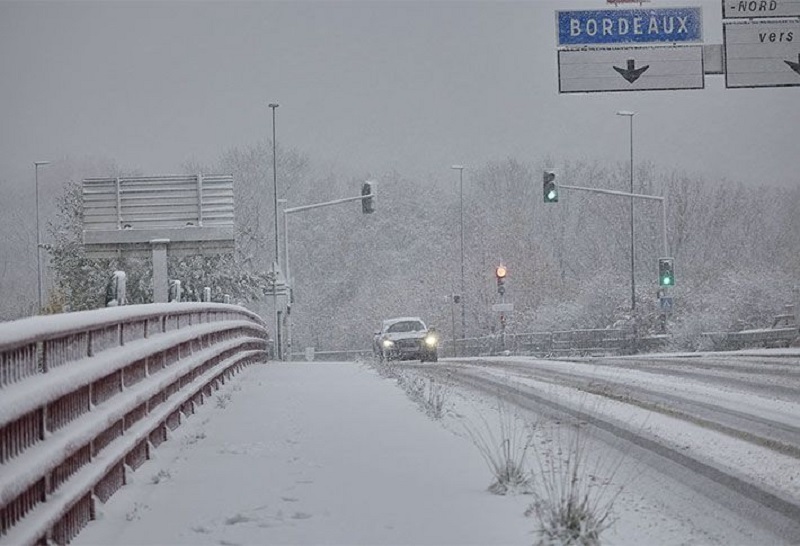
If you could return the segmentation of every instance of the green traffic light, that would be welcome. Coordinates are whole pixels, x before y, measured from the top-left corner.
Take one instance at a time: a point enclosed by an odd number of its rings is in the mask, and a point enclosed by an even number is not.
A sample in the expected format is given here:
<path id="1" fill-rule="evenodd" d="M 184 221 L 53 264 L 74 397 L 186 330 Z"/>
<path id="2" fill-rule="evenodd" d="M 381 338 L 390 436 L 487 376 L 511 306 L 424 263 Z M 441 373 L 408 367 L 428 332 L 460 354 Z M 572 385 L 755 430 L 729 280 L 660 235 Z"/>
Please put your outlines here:
<path id="1" fill-rule="evenodd" d="M 552 170 L 546 169 L 543 173 L 543 197 L 545 203 L 549 203 L 558 202 L 558 191 L 556 181 L 556 173 Z"/>
<path id="2" fill-rule="evenodd" d="M 674 262 L 673 258 L 660 258 L 658 265 L 659 273 L 658 277 L 660 286 L 674 286 L 675 282 L 674 269 Z"/>

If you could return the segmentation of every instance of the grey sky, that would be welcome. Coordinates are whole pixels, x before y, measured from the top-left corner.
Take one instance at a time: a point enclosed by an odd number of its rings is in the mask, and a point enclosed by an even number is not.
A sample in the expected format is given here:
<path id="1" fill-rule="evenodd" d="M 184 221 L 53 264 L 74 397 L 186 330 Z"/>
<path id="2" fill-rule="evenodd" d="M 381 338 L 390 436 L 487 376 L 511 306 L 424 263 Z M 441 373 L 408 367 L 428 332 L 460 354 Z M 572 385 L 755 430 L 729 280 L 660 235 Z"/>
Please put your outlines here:
<path id="1" fill-rule="evenodd" d="M 364 2 L 0 2 L 0 180 L 5 188 L 32 181 L 34 160 L 107 155 L 125 169 L 139 169 L 148 174 L 175 173 L 186 160 L 211 165 L 227 149 L 271 138 L 270 102 L 277 102 L 278 143 L 306 152 L 314 162 L 335 162 L 374 177 L 391 170 L 424 176 L 453 177 L 450 164 L 480 165 L 489 160 L 510 157 L 528 161 L 550 156 L 557 161 L 584 159 L 617 162 L 628 160 L 628 120 L 614 115 L 618 109 L 634 110 L 635 157 L 654 161 L 658 166 L 740 181 L 756 180 L 787 185 L 798 183 L 796 160 L 800 139 L 799 88 L 725 90 L 723 76 L 706 77 L 706 90 L 558 95 L 555 9 L 607 9 L 605 0 L 530 1 L 526 2 L 398 2 L 382 1 Z M 702 6 L 705 43 L 722 43 L 721 0 L 652 0 L 647 7 Z"/>

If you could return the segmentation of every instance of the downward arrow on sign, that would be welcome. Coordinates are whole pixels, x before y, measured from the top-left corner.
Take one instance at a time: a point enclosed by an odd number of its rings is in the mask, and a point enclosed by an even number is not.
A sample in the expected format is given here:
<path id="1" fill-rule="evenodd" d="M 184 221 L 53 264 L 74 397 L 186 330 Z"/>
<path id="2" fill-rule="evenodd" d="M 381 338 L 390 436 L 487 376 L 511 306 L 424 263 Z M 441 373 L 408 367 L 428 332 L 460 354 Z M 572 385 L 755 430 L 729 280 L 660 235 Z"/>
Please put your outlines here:
<path id="1" fill-rule="evenodd" d="M 800 54 L 798 54 L 798 62 L 796 63 L 788 60 L 784 60 L 785 63 L 796 72 L 800 75 Z"/>
<path id="2" fill-rule="evenodd" d="M 635 59 L 627 59 L 627 68 L 625 69 L 615 66 L 612 67 L 625 79 L 632 84 L 649 68 L 649 65 L 646 65 L 637 69 L 635 66 Z"/>

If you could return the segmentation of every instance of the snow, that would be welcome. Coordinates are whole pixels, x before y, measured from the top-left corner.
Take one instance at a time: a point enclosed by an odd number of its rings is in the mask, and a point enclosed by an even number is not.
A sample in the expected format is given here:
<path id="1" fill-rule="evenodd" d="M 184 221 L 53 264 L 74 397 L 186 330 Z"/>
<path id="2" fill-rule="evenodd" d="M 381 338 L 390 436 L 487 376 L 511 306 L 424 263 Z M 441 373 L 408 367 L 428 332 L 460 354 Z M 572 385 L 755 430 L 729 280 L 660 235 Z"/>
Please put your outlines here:
<path id="1" fill-rule="evenodd" d="M 499 421 L 496 403 L 453 388 L 447 391 L 447 410 L 441 420 L 430 417 L 398 387 L 399 381 L 378 375 L 372 368 L 356 363 L 271 363 L 251 366 L 220 390 L 214 403 L 205 405 L 175 432 L 133 476 L 133 480 L 101 507 L 100 519 L 90 524 L 73 543 L 86 545 L 237 544 L 533 544 L 536 521 L 524 513 L 533 500 L 530 495 L 495 496 L 487 491 L 492 475 L 465 430 L 481 422 L 491 426 Z M 740 517 L 659 470 L 598 445 L 592 445 L 592 455 L 614 469 L 612 474 L 593 476 L 610 488 L 623 487 L 614 504 L 615 525 L 603 535 L 603 544 L 780 544 L 770 531 L 742 522 Z M 699 450 L 729 449 L 729 445 L 717 445 L 719 439 L 687 432 L 679 441 Z M 537 418 L 535 453 L 560 447 L 542 435 L 557 424 Z"/>
<path id="2" fill-rule="evenodd" d="M 767 448 L 672 417 L 604 397 L 549 383 L 517 378 L 517 382 L 530 386 L 537 386 L 551 397 L 563 403 L 569 402 L 576 408 L 587 410 L 594 414 L 610 417 L 618 422 L 656 437 L 668 445 L 682 449 L 685 453 L 715 466 L 723 466 L 726 471 L 754 478 L 800 504 L 800 465 L 795 457 L 779 454 Z M 622 370 L 610 371 L 595 367 L 589 374 L 583 365 L 581 370 L 586 377 L 606 378 L 627 384 L 648 387 L 660 392 L 675 392 L 687 397 L 734 409 L 746 407 L 754 414 L 793 425 L 800 414 L 800 404 L 745 395 L 733 389 L 691 384 L 683 378 L 661 376 L 624 369 L 625 378 L 621 377 Z M 574 368 L 574 364 L 537 361 L 537 367 Z M 486 372 L 506 378 L 506 374 L 491 370 Z"/>
<path id="3" fill-rule="evenodd" d="M 5 424 L 41 406 L 76 390 L 76 386 L 89 384 L 125 367 L 136 361 L 173 347 L 183 342 L 198 338 L 204 335 L 230 329 L 252 327 L 254 323 L 244 320 L 230 320 L 222 322 L 197 324 L 192 326 L 157 334 L 147 338 L 133 341 L 122 346 L 111 348 L 67 365 L 54 368 L 46 373 L 34 375 L 12 385 L 4 395 L 3 402 L 0 406 L 0 424 Z"/>
<path id="4" fill-rule="evenodd" d="M 64 333 L 88 330 L 106 324 L 125 322 L 161 315 L 205 311 L 226 311 L 240 315 L 246 315 L 261 324 L 263 320 L 257 315 L 234 305 L 211 303 L 156 303 L 154 304 L 129 305 L 82 311 L 30 317 L 12 321 L 0 322 L 0 346 L 11 346 L 32 340 L 39 340 L 55 333 Z"/>
<path id="5" fill-rule="evenodd" d="M 217 396 L 229 407 L 199 412 L 174 434 L 178 438 L 159 447 L 157 458 L 135 474 L 135 484 L 117 493 L 104 508 L 104 519 L 89 526 L 74 544 L 520 544 L 530 542 L 531 522 L 523 516 L 526 499 L 517 497 L 498 498 L 485 492 L 488 476 L 479 454 L 462 438 L 443 431 L 440 425 L 418 412 L 401 391 L 390 382 L 354 364 L 299 364 L 252 365 L 229 392 Z"/>

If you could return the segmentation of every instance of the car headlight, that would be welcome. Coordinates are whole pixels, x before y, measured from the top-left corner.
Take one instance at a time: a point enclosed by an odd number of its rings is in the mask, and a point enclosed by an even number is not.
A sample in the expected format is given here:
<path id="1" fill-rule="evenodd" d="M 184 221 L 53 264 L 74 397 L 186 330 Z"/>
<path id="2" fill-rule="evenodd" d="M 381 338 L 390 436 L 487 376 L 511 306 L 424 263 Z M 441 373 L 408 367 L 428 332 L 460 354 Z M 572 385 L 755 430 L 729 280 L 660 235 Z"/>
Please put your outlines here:
<path id="1" fill-rule="evenodd" d="M 383 340 L 382 344 L 384 348 L 389 348 L 393 346 L 394 344 L 395 343 L 391 340 L 387 339 L 385 340 Z"/>
<path id="2" fill-rule="evenodd" d="M 425 337 L 425 344 L 429 347 L 433 347 L 437 345 L 438 340 L 437 336 L 430 334 Z"/>

